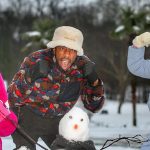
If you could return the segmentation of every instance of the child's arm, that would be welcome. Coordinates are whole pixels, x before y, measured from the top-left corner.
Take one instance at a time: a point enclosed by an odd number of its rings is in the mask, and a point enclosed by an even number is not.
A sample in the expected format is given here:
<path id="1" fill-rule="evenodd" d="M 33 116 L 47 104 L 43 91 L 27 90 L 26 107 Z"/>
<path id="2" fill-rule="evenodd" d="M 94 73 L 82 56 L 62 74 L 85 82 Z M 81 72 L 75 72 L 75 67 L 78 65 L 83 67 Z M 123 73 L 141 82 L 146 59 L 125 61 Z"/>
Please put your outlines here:
<path id="1" fill-rule="evenodd" d="M 0 99 L 4 104 L 8 99 L 8 97 L 4 83 L 3 77 L 2 76 L 0 72 Z"/>

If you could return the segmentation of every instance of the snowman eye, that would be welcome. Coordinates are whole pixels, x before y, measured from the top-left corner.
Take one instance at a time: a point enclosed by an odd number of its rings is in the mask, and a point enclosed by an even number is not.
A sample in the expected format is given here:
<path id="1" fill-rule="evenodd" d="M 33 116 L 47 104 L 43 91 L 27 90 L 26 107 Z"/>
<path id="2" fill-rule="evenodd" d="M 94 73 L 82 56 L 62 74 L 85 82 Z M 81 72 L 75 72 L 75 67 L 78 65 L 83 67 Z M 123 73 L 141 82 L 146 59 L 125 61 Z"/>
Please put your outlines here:
<path id="1" fill-rule="evenodd" d="M 83 121 L 83 117 L 80 121 L 82 122 Z"/>
<path id="2" fill-rule="evenodd" d="M 70 119 L 72 119 L 72 116 L 69 116 Z"/>

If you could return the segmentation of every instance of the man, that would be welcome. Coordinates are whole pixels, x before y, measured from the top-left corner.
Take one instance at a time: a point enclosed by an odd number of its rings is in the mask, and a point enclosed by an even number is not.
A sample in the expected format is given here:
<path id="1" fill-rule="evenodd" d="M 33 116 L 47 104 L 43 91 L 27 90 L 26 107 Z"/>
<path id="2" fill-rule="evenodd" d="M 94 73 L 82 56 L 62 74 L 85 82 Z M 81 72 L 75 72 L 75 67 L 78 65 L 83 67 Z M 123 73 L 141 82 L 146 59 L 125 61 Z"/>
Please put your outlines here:
<path id="1" fill-rule="evenodd" d="M 98 76 L 94 69 L 94 63 L 90 61 L 87 57 L 83 55 L 82 42 L 83 44 L 83 36 L 81 31 L 75 28 L 68 26 L 63 26 L 57 28 L 54 33 L 53 39 L 47 45 L 48 49 L 38 51 L 33 53 L 24 59 L 19 70 L 14 77 L 8 89 L 9 97 L 10 104 L 12 109 L 17 113 L 20 120 L 20 125 L 26 132 L 29 136 L 30 135 L 36 142 L 40 136 L 44 142 L 50 147 L 52 141 L 56 138 L 56 134 L 58 134 L 58 124 L 63 115 L 69 111 L 75 104 L 80 95 L 85 108 L 93 112 L 97 112 L 103 106 L 104 100 L 104 93 L 103 84 L 101 80 Z M 24 145 L 33 150 L 35 149 L 35 146 L 25 139 L 16 131 L 12 136 L 13 140 L 17 147 Z"/>

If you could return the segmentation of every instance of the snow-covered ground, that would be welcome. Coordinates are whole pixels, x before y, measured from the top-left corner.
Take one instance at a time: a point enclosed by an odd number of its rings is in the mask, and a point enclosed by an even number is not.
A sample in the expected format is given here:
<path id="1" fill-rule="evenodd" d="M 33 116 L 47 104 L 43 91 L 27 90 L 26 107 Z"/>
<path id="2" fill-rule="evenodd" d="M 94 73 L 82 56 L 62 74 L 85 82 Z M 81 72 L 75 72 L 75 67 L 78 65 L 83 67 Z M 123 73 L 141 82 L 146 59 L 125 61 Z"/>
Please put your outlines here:
<path id="1" fill-rule="evenodd" d="M 103 110 L 107 110 L 108 112 L 108 114 L 101 114 L 101 112 L 100 112 L 96 114 L 92 117 L 90 126 L 91 130 L 90 129 L 91 133 L 90 134 L 96 143 L 100 143 L 103 145 L 106 140 L 106 139 L 110 139 L 122 137 L 132 137 L 136 135 L 142 135 L 145 139 L 141 139 L 144 141 L 150 133 L 150 113 L 147 105 L 145 104 L 137 104 L 136 109 L 137 107 L 137 125 L 135 128 L 132 124 L 132 103 L 124 103 L 122 107 L 122 113 L 117 115 L 118 103 L 114 101 L 106 101 L 105 105 L 103 108 Z M 132 144 L 131 142 L 131 147 L 129 147 L 127 142 L 123 141 L 122 140 L 123 144 L 121 142 L 115 143 L 119 145 L 124 145 L 124 148 L 116 147 L 114 149 L 117 150 L 125 150 L 123 149 L 130 150 L 128 149 L 135 150 L 140 149 L 140 144 L 134 143 Z M 113 150 L 113 146 L 109 149 L 107 150 Z M 126 145 L 126 149 L 125 147 Z"/>
<path id="2" fill-rule="evenodd" d="M 150 132 L 150 113 L 146 104 L 137 104 L 137 127 L 132 126 L 132 104 L 130 103 L 124 103 L 122 107 L 122 113 L 117 115 L 118 103 L 114 101 L 109 101 L 107 100 L 102 110 L 107 110 L 109 114 L 102 114 L 101 111 L 93 115 L 91 119 L 90 128 L 90 133 L 91 139 L 95 142 L 97 149 L 98 150 L 100 149 L 107 139 L 111 139 L 121 137 L 125 137 L 129 136 L 131 137 L 139 134 L 146 138 Z M 121 141 L 116 144 L 106 149 L 109 150 L 136 150 L 140 149 L 140 145 L 135 143 L 136 144 L 132 143 L 130 147 L 127 142 L 123 141 L 123 144 Z M 15 147 L 10 136 L 5 138 L 3 138 L 3 150 L 11 150 Z M 39 143 L 46 147 L 46 146 L 41 139 L 39 139 Z M 37 147 L 37 150 L 42 150 L 41 148 Z M 149 150 L 147 149 L 142 149 L 145 150 Z"/>

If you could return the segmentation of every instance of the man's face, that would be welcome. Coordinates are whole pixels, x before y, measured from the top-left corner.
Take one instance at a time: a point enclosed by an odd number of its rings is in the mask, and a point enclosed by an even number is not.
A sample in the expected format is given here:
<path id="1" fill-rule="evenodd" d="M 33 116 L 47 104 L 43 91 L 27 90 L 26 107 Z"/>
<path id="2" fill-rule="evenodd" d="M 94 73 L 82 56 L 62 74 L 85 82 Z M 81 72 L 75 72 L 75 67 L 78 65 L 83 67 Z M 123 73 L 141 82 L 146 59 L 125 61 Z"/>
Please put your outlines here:
<path id="1" fill-rule="evenodd" d="M 62 46 L 57 46 L 55 49 L 55 53 L 56 59 L 61 68 L 66 71 L 72 64 L 75 60 L 77 56 L 77 51 L 76 51 L 72 49 L 67 48 Z"/>

